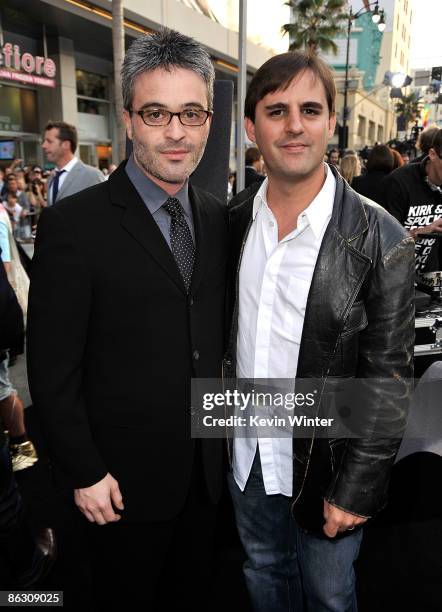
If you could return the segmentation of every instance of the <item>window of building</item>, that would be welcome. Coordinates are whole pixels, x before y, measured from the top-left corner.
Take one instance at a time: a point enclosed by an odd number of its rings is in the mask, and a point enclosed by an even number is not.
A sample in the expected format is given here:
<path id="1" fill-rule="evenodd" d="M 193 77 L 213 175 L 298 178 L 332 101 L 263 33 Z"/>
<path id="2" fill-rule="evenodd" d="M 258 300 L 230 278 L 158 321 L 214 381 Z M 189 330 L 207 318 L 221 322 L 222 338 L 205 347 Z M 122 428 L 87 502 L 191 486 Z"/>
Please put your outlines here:
<path id="1" fill-rule="evenodd" d="M 382 125 L 378 125 L 377 130 L 377 142 L 379 143 L 383 143 L 384 139 L 384 132 L 383 127 Z"/>
<path id="2" fill-rule="evenodd" d="M 368 137 L 369 140 L 371 144 L 373 144 L 375 140 L 375 122 L 370 120 L 369 122 Z"/>
<path id="3" fill-rule="evenodd" d="M 94 147 L 98 145 L 109 146 L 111 138 L 111 118 L 109 94 L 109 80 L 107 76 L 89 72 L 82 70 L 76 70 L 77 96 L 78 126 L 79 131 L 80 149 L 80 156 L 87 164 L 90 155 L 96 156 Z M 88 146 L 92 152 L 88 153 Z"/>
<path id="4" fill-rule="evenodd" d="M 395 45 L 394 58 L 397 58 L 397 42 Z"/>
<path id="5" fill-rule="evenodd" d="M 396 27 L 398 31 L 399 29 L 400 20 L 400 16 L 398 13 L 397 18 L 397 22 Z"/>
<path id="6" fill-rule="evenodd" d="M 1 91 L 0 124 L 0 131 L 13 132 L 38 133 L 38 118 L 37 95 L 36 91 L 29 89 L 2 85 Z"/>
<path id="7" fill-rule="evenodd" d="M 366 119 L 364 116 L 360 115 L 358 117 L 358 136 L 361 140 L 363 142 L 365 141 L 366 129 Z"/>
<path id="8" fill-rule="evenodd" d="M 77 95 L 82 96 L 99 99 L 103 99 L 107 100 L 109 96 L 108 91 L 108 78 L 105 76 L 81 70 L 76 70 Z"/>

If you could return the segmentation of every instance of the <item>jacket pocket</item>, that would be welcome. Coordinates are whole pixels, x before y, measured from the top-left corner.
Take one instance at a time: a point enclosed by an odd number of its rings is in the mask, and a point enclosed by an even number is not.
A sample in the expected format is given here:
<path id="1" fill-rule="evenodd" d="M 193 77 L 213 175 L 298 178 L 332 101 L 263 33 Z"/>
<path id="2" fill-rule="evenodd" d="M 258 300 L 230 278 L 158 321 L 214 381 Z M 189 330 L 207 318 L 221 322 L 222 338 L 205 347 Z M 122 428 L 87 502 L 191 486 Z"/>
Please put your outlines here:
<path id="1" fill-rule="evenodd" d="M 330 456 L 331 470 L 333 475 L 339 467 L 342 460 L 343 455 L 345 451 L 347 440 L 343 438 L 336 439 L 329 439 Z"/>
<path id="2" fill-rule="evenodd" d="M 345 323 L 344 327 L 341 333 L 341 338 L 344 338 L 355 333 L 363 330 L 368 325 L 368 321 L 364 303 L 363 301 L 358 301 L 353 304 Z"/>

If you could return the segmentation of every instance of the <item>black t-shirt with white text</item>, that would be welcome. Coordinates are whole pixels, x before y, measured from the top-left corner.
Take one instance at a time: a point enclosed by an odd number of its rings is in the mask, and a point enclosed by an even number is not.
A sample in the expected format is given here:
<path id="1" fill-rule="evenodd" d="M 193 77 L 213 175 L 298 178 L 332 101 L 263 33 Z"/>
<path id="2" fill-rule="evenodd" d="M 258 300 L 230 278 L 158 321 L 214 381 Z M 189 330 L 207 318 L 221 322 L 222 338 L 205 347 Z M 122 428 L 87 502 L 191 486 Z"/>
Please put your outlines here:
<path id="1" fill-rule="evenodd" d="M 385 207 L 408 231 L 418 227 L 424 227 L 442 217 L 442 191 L 431 187 L 426 181 L 426 176 L 425 166 L 429 158 L 425 158 L 421 163 L 409 164 L 398 168 L 385 178 Z M 415 247 L 416 263 L 416 272 L 426 272 L 440 270 L 442 262 L 442 239 L 428 237 L 417 238 Z"/>

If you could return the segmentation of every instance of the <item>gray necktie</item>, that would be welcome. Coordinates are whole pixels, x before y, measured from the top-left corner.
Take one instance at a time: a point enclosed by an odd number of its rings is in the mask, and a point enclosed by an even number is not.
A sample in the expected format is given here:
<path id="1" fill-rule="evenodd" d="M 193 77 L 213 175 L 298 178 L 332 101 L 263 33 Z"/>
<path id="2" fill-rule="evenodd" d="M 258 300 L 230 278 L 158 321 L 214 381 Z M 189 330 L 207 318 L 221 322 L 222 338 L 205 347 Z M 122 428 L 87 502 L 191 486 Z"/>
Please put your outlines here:
<path id="1" fill-rule="evenodd" d="M 189 291 L 193 271 L 195 256 L 195 249 L 191 233 L 185 218 L 183 209 L 178 199 L 169 197 L 163 206 L 171 217 L 170 236 L 171 249 L 185 285 L 187 291 Z"/>

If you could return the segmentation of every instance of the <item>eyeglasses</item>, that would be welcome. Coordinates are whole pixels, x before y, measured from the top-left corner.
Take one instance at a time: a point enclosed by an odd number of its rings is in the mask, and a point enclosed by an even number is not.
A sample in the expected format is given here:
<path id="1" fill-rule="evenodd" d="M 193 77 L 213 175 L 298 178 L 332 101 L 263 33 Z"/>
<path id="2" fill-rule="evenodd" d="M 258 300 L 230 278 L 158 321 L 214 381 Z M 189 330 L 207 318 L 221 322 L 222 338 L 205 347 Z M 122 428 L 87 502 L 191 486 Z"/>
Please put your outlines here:
<path id="1" fill-rule="evenodd" d="M 199 109 L 189 109 L 179 112 L 173 112 L 163 109 L 148 108 L 150 109 L 143 109 L 136 111 L 131 109 L 130 113 L 134 113 L 140 116 L 144 123 L 148 126 L 158 126 L 163 127 L 169 125 L 173 117 L 177 116 L 181 124 L 185 126 L 201 126 L 205 124 L 207 120 L 213 113 L 210 111 Z"/>

